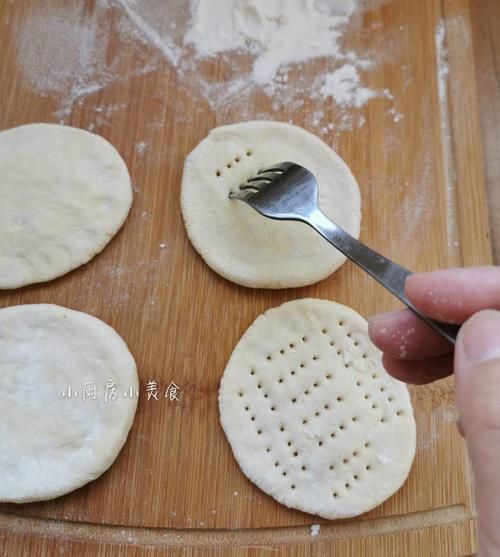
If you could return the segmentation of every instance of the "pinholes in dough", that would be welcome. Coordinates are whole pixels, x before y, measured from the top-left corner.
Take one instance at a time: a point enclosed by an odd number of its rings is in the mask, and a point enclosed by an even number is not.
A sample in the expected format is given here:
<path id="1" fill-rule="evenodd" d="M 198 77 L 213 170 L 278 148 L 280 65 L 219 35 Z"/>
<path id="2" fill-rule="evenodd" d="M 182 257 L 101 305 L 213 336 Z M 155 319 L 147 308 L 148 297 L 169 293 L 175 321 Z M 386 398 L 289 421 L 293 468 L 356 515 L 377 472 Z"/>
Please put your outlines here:
<path id="1" fill-rule="evenodd" d="M 358 237 L 360 224 L 360 198 L 357 183 L 348 167 L 334 151 L 318 138 L 301 128 L 280 122 L 254 121 L 215 128 L 187 157 L 182 181 L 181 206 L 188 235 L 195 248 L 211 268 L 227 279 L 245 286 L 257 288 L 279 288 L 303 286 L 322 280 L 338 268 L 345 261 L 345 257 L 305 224 L 296 222 L 275 221 L 265 218 L 240 201 L 228 198 L 228 194 L 260 170 L 275 163 L 286 161 L 297 162 L 312 171 L 319 183 L 319 204 L 324 213 L 353 236 Z"/>
<path id="2" fill-rule="evenodd" d="M 236 459 L 245 475 L 264 491 L 286 506 L 330 519 L 350 517 L 366 512 L 391 496 L 406 481 L 415 453 L 415 425 L 410 397 L 406 386 L 390 377 L 381 366 L 381 355 L 368 338 L 366 321 L 352 309 L 330 301 L 304 299 L 286 303 L 261 315 L 244 334 L 231 355 L 221 382 L 219 397 L 221 423 Z"/>

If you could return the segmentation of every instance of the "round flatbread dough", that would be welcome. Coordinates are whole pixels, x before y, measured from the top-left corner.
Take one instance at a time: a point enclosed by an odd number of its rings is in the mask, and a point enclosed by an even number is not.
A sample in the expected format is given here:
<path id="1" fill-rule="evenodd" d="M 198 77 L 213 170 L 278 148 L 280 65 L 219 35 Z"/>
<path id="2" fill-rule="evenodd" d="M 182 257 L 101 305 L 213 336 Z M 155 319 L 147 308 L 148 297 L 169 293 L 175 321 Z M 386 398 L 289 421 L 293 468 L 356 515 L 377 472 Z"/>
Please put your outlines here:
<path id="1" fill-rule="evenodd" d="M 56 278 L 85 263 L 103 249 L 120 228 L 128 215 L 132 200 L 131 182 L 126 165 L 114 147 L 101 137 L 80 129 L 50 124 L 31 124 L 0 132 L 0 289 L 15 288 Z"/>
<path id="2" fill-rule="evenodd" d="M 235 348 L 224 373 L 219 394 L 220 419 L 234 455 L 245 475 L 267 493 L 286 506 L 331 519 L 356 516 L 384 502 L 404 483 L 414 459 L 416 431 L 411 402 L 406 386 L 390 377 L 381 366 L 381 355 L 368 338 L 366 321 L 352 309 L 329 301 L 304 299 L 286 303 L 259 316 L 243 336 Z"/>
<path id="3" fill-rule="evenodd" d="M 360 198 L 357 183 L 349 169 L 339 156 L 321 140 L 299 127 L 277 122 L 254 121 L 215 128 L 187 157 L 182 181 L 181 206 L 188 235 L 195 248 L 211 268 L 227 279 L 245 286 L 257 288 L 274 288 L 297 287 L 314 283 L 328 276 L 345 261 L 345 257 L 304 223 L 276 221 L 265 218 L 241 201 L 228 198 L 229 193 L 262 169 L 278 162 L 293 161 L 311 170 L 319 182 L 319 204 L 324 213 L 353 236 L 358 237 L 360 224 Z"/>
<path id="4" fill-rule="evenodd" d="M 125 442 L 135 414 L 137 403 L 138 380 L 135 362 L 122 338 L 109 326 L 100 320 L 89 315 L 54 305 L 41 304 L 8 307 L 0 310 L 0 501 L 20 503 L 50 499 L 72 491 L 97 478 L 112 464 Z"/>

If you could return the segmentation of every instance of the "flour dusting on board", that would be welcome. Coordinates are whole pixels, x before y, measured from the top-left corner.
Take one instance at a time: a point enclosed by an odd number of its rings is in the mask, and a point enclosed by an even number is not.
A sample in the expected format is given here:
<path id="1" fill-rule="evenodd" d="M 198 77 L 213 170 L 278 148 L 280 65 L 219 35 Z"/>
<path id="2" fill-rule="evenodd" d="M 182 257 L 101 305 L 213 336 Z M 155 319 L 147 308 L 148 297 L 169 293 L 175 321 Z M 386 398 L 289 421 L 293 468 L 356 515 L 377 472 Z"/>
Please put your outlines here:
<path id="1" fill-rule="evenodd" d="M 355 8 L 354 0 L 317 0 L 311 3 L 300 0 L 275 1 L 249 0 L 193 0 L 192 5 L 192 16 L 189 30 L 185 36 L 185 42 L 194 46 L 199 57 L 209 57 L 225 52 L 234 51 L 247 52 L 254 55 L 251 75 L 252 81 L 260 85 L 268 85 L 273 82 L 281 68 L 290 64 L 303 62 L 320 57 L 346 58 L 338 46 L 343 30 Z"/>
<path id="2" fill-rule="evenodd" d="M 168 71 L 167 64 L 174 68 L 181 83 L 194 93 L 203 96 L 214 111 L 234 105 L 246 105 L 254 92 L 259 91 L 288 106 L 308 98 L 335 108 L 334 122 L 322 117 L 316 120 L 320 134 L 362 127 L 365 121 L 358 111 L 375 97 L 388 97 L 386 91 L 372 88 L 366 82 L 370 70 L 377 64 L 342 46 L 352 18 L 366 8 L 363 0 L 231 0 L 96 0 L 91 9 L 80 4 L 52 6 L 34 6 L 12 35 L 22 75 L 31 88 L 39 94 L 53 96 L 59 104 L 55 114 L 64 122 L 76 104 L 107 86 L 145 73 Z M 309 63 L 316 59 L 322 62 L 313 66 Z"/>
<path id="3" fill-rule="evenodd" d="M 437 69 L 437 82 L 439 105 L 441 136 L 441 142 L 443 165 L 443 174 L 446 208 L 446 220 L 448 247 L 449 255 L 457 254 L 458 240 L 458 235 L 456 217 L 457 212 L 455 194 L 454 183 L 456 178 L 455 173 L 454 160 L 452 150 L 452 142 L 449 118 L 448 89 L 448 77 L 449 73 L 448 56 L 448 51 L 446 47 L 446 42 L 447 36 L 445 23 L 442 19 L 436 27 L 435 32 L 436 65 Z"/>
<path id="4" fill-rule="evenodd" d="M 97 85 L 112 78 L 105 58 L 108 36 L 99 24 L 99 9 L 92 18 L 82 22 L 79 9 L 76 5 L 59 7 L 57 11 L 33 11 L 26 16 L 17 36 L 19 51 L 23 54 L 19 58 L 20 67 L 31 86 L 41 93 L 49 93 L 56 90 L 71 89 L 76 82 L 85 83 L 87 88 L 92 84 Z"/>
<path id="5" fill-rule="evenodd" d="M 24 77 L 33 89 L 43 95 L 65 91 L 64 103 L 70 102 L 84 95 L 92 94 L 105 86 L 117 77 L 106 58 L 109 36 L 101 22 L 102 10 L 98 7 L 88 19 L 82 20 L 80 7 L 76 4 L 52 8 L 46 7 L 29 11 L 15 36 L 17 41 L 18 63 Z"/>
<path id="6" fill-rule="evenodd" d="M 310 532 L 312 537 L 314 537 L 318 536 L 321 527 L 320 524 L 314 524 L 310 526 Z"/>
<path id="7" fill-rule="evenodd" d="M 323 83 L 319 91 L 323 98 L 331 97 L 340 107 L 351 106 L 359 108 L 371 99 L 377 96 L 376 92 L 362 85 L 360 74 L 355 66 L 351 64 L 346 64 L 333 72 L 327 73 L 322 77 Z"/>

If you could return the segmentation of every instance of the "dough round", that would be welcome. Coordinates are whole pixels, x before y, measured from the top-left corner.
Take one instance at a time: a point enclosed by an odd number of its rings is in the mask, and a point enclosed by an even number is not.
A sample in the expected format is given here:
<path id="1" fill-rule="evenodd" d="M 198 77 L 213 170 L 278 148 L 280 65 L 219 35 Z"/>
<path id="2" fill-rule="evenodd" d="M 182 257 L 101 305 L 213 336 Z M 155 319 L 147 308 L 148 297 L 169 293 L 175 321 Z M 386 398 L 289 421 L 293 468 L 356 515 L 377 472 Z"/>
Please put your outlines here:
<path id="1" fill-rule="evenodd" d="M 416 431 L 411 402 L 406 386 L 390 377 L 381 366 L 381 355 L 368 338 L 366 321 L 352 309 L 332 302 L 314 299 L 303 299 L 286 303 L 259 316 L 243 336 L 235 348 L 223 375 L 219 395 L 221 423 L 240 467 L 248 478 L 284 505 L 330 519 L 351 517 L 367 511 L 383 502 L 404 483 L 414 459 Z"/>
<path id="2" fill-rule="evenodd" d="M 132 192 L 129 174 L 124 162 L 114 147 L 101 137 L 80 129 L 50 124 L 30 124 L 0 132 L 0 289 L 15 288 L 56 278 L 85 263 L 103 249 L 120 228 L 128 215 L 132 200 Z"/>
<path id="3" fill-rule="evenodd" d="M 360 198 L 357 183 L 349 169 L 339 156 L 321 140 L 299 127 L 279 122 L 254 121 L 215 128 L 187 157 L 182 182 L 181 207 L 188 235 L 195 248 L 211 268 L 227 279 L 245 286 L 259 288 L 274 288 L 297 287 L 314 283 L 328 276 L 345 261 L 345 257 L 305 224 L 296 222 L 273 221 L 260 215 L 243 202 L 228 198 L 229 193 L 263 168 L 278 162 L 289 161 L 297 162 L 312 171 L 319 183 L 319 205 L 325 214 L 355 237 L 359 237 L 360 217 Z"/>
<path id="4" fill-rule="evenodd" d="M 0 310 L 0 501 L 19 503 L 50 499 L 72 491 L 97 478 L 112 464 L 125 442 L 136 412 L 138 383 L 135 361 L 121 337 L 109 326 L 100 320 L 89 315 L 54 305 L 39 304 L 8 307 Z M 116 398 L 112 398 L 112 385 L 116 390 Z M 91 396 L 95 385 L 95 399 Z"/>

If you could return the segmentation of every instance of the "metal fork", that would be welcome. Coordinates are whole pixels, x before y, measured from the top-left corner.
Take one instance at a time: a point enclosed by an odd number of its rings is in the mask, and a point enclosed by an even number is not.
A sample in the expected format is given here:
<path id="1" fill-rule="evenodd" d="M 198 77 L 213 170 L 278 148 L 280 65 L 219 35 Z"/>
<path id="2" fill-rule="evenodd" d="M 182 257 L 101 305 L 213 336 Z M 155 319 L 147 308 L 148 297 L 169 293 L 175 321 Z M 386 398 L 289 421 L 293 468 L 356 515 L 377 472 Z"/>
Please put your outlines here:
<path id="1" fill-rule="evenodd" d="M 235 191 L 230 192 L 229 197 L 243 201 L 262 215 L 271 219 L 304 222 L 313 228 L 335 247 L 390 291 L 421 319 L 450 342 L 454 343 L 460 326 L 440 322 L 429 318 L 414 307 L 404 294 L 404 283 L 411 272 L 368 247 L 331 221 L 322 212 L 318 205 L 318 183 L 313 174 L 307 169 L 293 162 L 283 162 L 259 171 L 257 176 L 250 178 Z"/>

